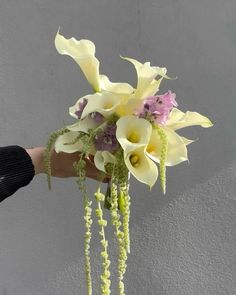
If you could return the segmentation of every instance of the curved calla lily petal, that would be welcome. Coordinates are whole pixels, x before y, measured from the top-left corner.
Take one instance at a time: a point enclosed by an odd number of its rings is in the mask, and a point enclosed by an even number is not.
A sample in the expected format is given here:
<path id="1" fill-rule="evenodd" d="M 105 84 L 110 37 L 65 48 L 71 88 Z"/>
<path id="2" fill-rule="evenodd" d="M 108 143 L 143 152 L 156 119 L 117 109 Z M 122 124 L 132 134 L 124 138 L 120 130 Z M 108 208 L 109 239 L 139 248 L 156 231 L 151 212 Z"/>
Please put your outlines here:
<path id="1" fill-rule="evenodd" d="M 77 122 L 71 125 L 67 125 L 66 128 L 70 130 L 70 131 L 83 132 L 87 133 L 89 129 L 93 129 L 97 127 L 98 125 L 98 123 L 93 120 L 93 119 L 89 117 L 85 117 L 84 119 L 80 120 Z"/>
<path id="2" fill-rule="evenodd" d="M 84 147 L 83 143 L 81 141 L 77 141 L 77 142 L 73 144 L 68 144 L 74 141 L 79 134 L 80 133 L 73 131 L 69 131 L 71 132 L 64 133 L 64 134 L 59 136 L 55 142 L 54 148 L 57 153 L 61 152 L 70 153 L 78 152 L 83 151 L 83 147 Z M 95 151 L 94 147 L 92 145 L 89 150 L 89 153 L 93 155 L 94 155 Z"/>
<path id="3" fill-rule="evenodd" d="M 63 36 L 59 34 L 59 29 L 55 38 L 55 46 L 58 52 L 63 55 L 67 55 L 73 58 L 80 67 L 88 81 L 92 86 L 95 91 L 100 91 L 99 72 L 99 62 L 95 55 L 95 47 L 94 43 L 89 40 L 83 39 L 78 41 L 74 37 L 67 39 Z"/>
<path id="4" fill-rule="evenodd" d="M 116 83 L 110 81 L 108 77 L 105 75 L 100 75 L 100 80 L 101 90 L 105 90 L 114 93 L 123 94 L 129 96 L 134 92 L 134 89 L 130 84 L 126 83 L 120 83 L 116 82 Z"/>
<path id="5" fill-rule="evenodd" d="M 101 113 L 104 117 L 107 117 L 114 113 L 117 107 L 120 103 L 121 102 L 121 98 L 119 94 L 115 94 L 108 92 L 104 92 L 98 93 L 99 92 L 96 93 L 85 97 L 88 101 L 82 113 L 81 118 L 81 119 L 93 112 L 97 112 Z"/>
<path id="6" fill-rule="evenodd" d="M 152 125 L 146 120 L 142 118 L 138 118 L 134 116 L 124 116 L 119 119 L 116 123 L 117 127 L 116 132 L 116 137 L 123 149 L 125 153 L 126 153 L 139 147 L 143 147 L 147 145 L 150 139 L 152 130 Z"/>
<path id="7" fill-rule="evenodd" d="M 82 146 L 81 142 L 76 142 L 75 144 L 69 145 L 65 145 L 65 143 L 69 143 L 73 141 L 78 136 L 78 132 L 70 131 L 71 132 L 64 133 L 64 134 L 59 136 L 55 142 L 55 146 L 54 147 L 56 152 L 59 153 L 59 152 L 72 153 L 79 151 L 81 151 L 82 147 Z"/>
<path id="8" fill-rule="evenodd" d="M 206 117 L 196 112 L 187 111 L 186 113 L 183 112 L 176 108 L 173 108 L 171 112 L 170 113 L 169 118 L 166 123 L 166 126 L 174 130 L 176 130 L 190 126 L 197 125 L 199 125 L 205 128 L 212 127 L 213 125 L 211 121 Z"/>
<path id="9" fill-rule="evenodd" d="M 167 137 L 168 145 L 166 162 L 166 166 L 173 166 L 178 164 L 184 161 L 188 161 L 188 154 L 187 150 L 186 145 L 194 141 L 192 141 L 180 136 L 174 131 L 166 127 L 161 127 L 164 131 Z M 151 158 L 154 161 L 160 163 L 161 152 L 162 146 L 162 142 L 157 130 L 153 129 L 152 135 L 148 145 L 147 146 L 146 150 L 147 156 Z"/>
<path id="10" fill-rule="evenodd" d="M 106 173 L 105 165 L 108 163 L 115 163 L 116 159 L 115 156 L 108 151 L 97 151 L 95 154 L 94 159 L 94 163 L 97 169 Z"/>
<path id="11" fill-rule="evenodd" d="M 192 140 L 185 138 L 187 137 L 180 136 L 182 140 L 185 144 L 186 146 L 198 140 L 199 139 Z"/>
<path id="12" fill-rule="evenodd" d="M 124 160 L 126 165 L 128 169 L 135 178 L 139 181 L 148 185 L 151 189 L 152 187 L 155 183 L 158 177 L 158 169 L 155 163 L 144 154 L 145 147 L 140 147 L 128 153 L 124 153 Z"/>
<path id="13" fill-rule="evenodd" d="M 167 70 L 164 66 L 163 68 L 160 67 L 154 67 L 150 65 L 150 62 L 146 62 L 143 64 L 136 60 L 132 58 L 124 57 L 121 56 L 121 58 L 130 62 L 133 64 L 136 70 L 137 74 L 137 85 L 135 93 L 135 97 L 138 98 L 142 99 L 142 98 L 146 97 L 147 94 L 149 94 L 148 87 L 150 87 L 150 90 L 151 94 L 154 90 L 154 89 L 158 90 L 161 80 L 158 82 L 153 82 L 155 78 L 159 75 L 164 78 L 169 79 L 176 79 L 174 78 L 168 77 L 166 74 Z"/>

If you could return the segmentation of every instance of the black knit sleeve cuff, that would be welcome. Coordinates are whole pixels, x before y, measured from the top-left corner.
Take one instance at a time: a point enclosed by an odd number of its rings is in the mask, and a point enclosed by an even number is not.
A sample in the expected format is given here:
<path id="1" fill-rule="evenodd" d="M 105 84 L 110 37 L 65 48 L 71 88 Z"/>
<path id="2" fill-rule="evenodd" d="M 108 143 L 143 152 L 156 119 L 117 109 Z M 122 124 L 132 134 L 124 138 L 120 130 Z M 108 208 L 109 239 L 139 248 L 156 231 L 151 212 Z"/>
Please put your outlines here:
<path id="1" fill-rule="evenodd" d="M 35 171 L 33 163 L 31 158 L 27 152 L 24 148 L 17 145 L 12 145 L 10 146 L 0 147 L 0 202 L 9 196 L 13 194 L 20 188 L 25 186 L 29 184 L 35 175 Z"/>

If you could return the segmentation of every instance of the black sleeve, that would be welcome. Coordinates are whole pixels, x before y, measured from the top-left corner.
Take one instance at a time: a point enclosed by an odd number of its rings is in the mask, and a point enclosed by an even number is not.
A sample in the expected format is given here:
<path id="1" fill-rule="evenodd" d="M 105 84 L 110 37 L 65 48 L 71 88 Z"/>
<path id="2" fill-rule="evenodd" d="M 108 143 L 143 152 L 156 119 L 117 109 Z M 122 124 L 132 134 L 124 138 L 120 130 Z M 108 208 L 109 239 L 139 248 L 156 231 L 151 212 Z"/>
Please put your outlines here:
<path id="1" fill-rule="evenodd" d="M 24 148 L 17 145 L 12 145 L 10 146 L 0 147 L 0 202 L 13 194 L 20 188 L 29 184 L 33 178 L 35 174 L 34 166 L 31 158 L 27 152 Z"/>

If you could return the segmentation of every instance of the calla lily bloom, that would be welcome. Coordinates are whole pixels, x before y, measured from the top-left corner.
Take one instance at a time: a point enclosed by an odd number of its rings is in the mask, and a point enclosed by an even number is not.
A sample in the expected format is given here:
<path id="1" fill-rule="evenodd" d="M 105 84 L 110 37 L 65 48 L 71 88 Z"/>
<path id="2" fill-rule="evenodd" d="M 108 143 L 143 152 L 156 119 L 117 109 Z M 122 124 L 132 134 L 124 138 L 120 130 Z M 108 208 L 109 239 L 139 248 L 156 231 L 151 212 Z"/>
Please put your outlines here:
<path id="1" fill-rule="evenodd" d="M 124 151 L 126 153 L 130 152 L 130 151 L 138 148 L 139 147 L 145 147 L 148 143 L 150 139 L 152 131 L 152 125 L 146 120 L 142 118 L 138 118 L 134 116 L 124 116 L 119 119 L 116 123 L 117 127 L 116 132 L 116 137 Z"/>
<path id="2" fill-rule="evenodd" d="M 106 173 L 105 165 L 108 163 L 115 163 L 116 161 L 116 160 L 115 156 L 108 151 L 97 151 L 95 154 L 94 159 L 94 163 L 97 169 Z"/>
<path id="3" fill-rule="evenodd" d="M 87 133 L 89 129 L 93 129 L 97 127 L 99 124 L 94 120 L 90 117 L 88 116 L 81 120 L 80 120 L 75 123 L 71 125 L 67 125 L 66 128 L 70 130 L 70 131 L 83 132 Z"/>
<path id="4" fill-rule="evenodd" d="M 79 109 L 79 105 L 85 100 L 87 101 L 86 105 L 84 106 L 79 119 L 83 119 L 84 118 L 89 114 L 93 113 L 94 112 L 98 112 L 104 116 L 105 117 L 107 117 L 114 113 L 115 113 L 116 109 L 120 103 L 122 98 L 119 94 L 116 94 L 104 91 L 104 92 L 99 93 L 99 92 L 81 97 L 73 106 L 69 108 L 69 112 L 72 117 L 77 118 L 76 114 Z"/>
<path id="5" fill-rule="evenodd" d="M 67 39 L 59 33 L 59 29 L 55 38 L 55 46 L 58 52 L 63 55 L 67 55 L 74 59 L 75 61 L 80 67 L 86 78 L 90 84 L 93 88 L 95 92 L 100 92 L 103 90 L 107 90 L 111 92 L 117 93 L 122 93 L 125 95 L 129 95 L 134 91 L 132 86 L 127 83 L 114 83 L 109 80 L 107 76 L 100 74 L 99 69 L 100 64 L 99 60 L 95 56 L 96 50 L 95 45 L 92 41 L 85 39 L 78 40 L 73 37 L 69 39 Z"/>
<path id="6" fill-rule="evenodd" d="M 156 165 L 152 160 L 147 157 L 145 153 L 145 148 L 147 147 L 143 146 L 145 147 L 140 147 L 131 151 L 127 153 L 124 153 L 124 160 L 127 167 L 130 172 L 135 178 L 141 182 L 146 184 L 147 185 L 151 188 L 155 183 L 158 177 L 158 169 Z"/>
<path id="7" fill-rule="evenodd" d="M 166 126 L 174 130 L 177 130 L 186 127 L 195 125 L 199 125 L 204 128 L 212 127 L 213 125 L 211 121 L 206 117 L 196 112 L 187 111 L 186 113 L 183 112 L 176 108 L 173 108 L 171 112 L 170 113 L 169 118 L 166 123 Z"/>
<path id="8" fill-rule="evenodd" d="M 137 98 L 142 99 L 146 97 L 154 95 L 159 89 L 160 84 L 163 79 L 163 78 L 170 79 L 175 79 L 178 77 L 172 78 L 166 75 L 167 69 L 164 67 L 158 67 L 152 66 L 151 67 L 150 62 L 146 62 L 143 64 L 136 60 L 132 58 L 124 57 L 120 57 L 130 62 L 133 64 L 136 70 L 137 76 L 137 86 L 135 90 L 134 97 Z M 158 81 L 154 79 L 158 76 L 162 76 L 161 77 Z"/>
<path id="9" fill-rule="evenodd" d="M 170 129 L 163 126 L 159 128 L 162 128 L 165 133 L 166 134 L 168 143 L 167 156 L 165 164 L 167 166 L 173 166 L 188 160 L 187 150 L 186 146 L 194 141 L 190 140 L 189 140 L 178 135 L 175 131 Z M 160 163 L 160 160 L 162 148 L 162 141 L 156 129 L 153 129 L 151 137 L 146 150 L 147 156 L 153 160 L 154 161 Z"/>
<path id="10" fill-rule="evenodd" d="M 197 125 L 207 128 L 213 126 L 212 122 L 206 117 L 196 112 L 192 112 L 188 111 L 185 113 L 176 108 L 173 108 L 170 113 L 169 117 L 165 125 L 161 126 L 167 137 L 168 146 L 167 151 L 166 166 L 173 166 L 178 164 L 184 161 L 188 161 L 187 148 L 186 146 L 194 141 L 178 135 L 175 131 L 176 130 L 190 126 Z M 154 128 L 149 142 L 147 148 L 147 155 L 154 161 L 159 163 L 160 161 L 162 142 L 158 133 L 156 129 Z"/>
<path id="11" fill-rule="evenodd" d="M 68 144 L 74 141 L 79 134 L 78 132 L 74 131 L 70 131 L 59 136 L 55 142 L 54 148 L 57 153 L 62 152 L 69 153 L 73 153 L 78 151 L 82 151 L 84 146 L 82 142 L 81 141 L 77 141 L 77 142 L 73 144 Z M 94 154 L 94 147 L 91 147 L 89 152 L 91 153 L 89 154 Z"/>

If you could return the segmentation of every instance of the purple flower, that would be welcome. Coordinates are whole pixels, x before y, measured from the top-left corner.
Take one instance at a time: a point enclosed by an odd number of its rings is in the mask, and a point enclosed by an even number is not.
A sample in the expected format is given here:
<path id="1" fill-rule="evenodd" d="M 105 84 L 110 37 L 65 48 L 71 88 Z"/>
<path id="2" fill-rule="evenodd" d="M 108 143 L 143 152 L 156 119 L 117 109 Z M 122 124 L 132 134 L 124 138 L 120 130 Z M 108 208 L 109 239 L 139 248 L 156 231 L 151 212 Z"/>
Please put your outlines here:
<path id="1" fill-rule="evenodd" d="M 92 119 L 96 122 L 98 123 L 102 123 L 104 120 L 104 116 L 98 112 L 91 112 L 93 113 L 89 114 Z"/>
<path id="2" fill-rule="evenodd" d="M 176 98 L 176 94 L 171 92 L 169 89 L 165 94 L 148 97 L 143 101 L 142 109 L 138 111 L 135 115 L 139 116 L 140 118 L 144 118 L 153 122 L 161 124 L 165 124 L 168 118 L 169 114 L 171 110 L 174 106 L 177 107 L 178 105 L 175 99 Z"/>
<path id="3" fill-rule="evenodd" d="M 119 144 L 116 137 L 116 125 L 114 124 L 109 124 L 102 133 L 100 133 L 95 137 L 94 144 L 97 150 L 103 151 L 107 150 L 108 151 L 112 151 L 116 150 L 119 146 Z"/>
<path id="4" fill-rule="evenodd" d="M 78 119 L 80 119 L 83 111 L 85 107 L 87 104 L 88 100 L 84 98 L 83 101 L 79 102 L 79 107 L 77 111 L 74 113 L 77 115 Z"/>

